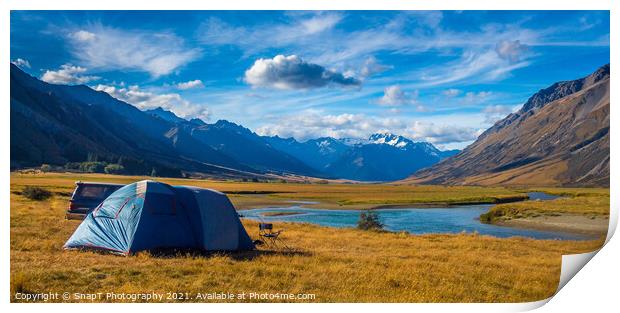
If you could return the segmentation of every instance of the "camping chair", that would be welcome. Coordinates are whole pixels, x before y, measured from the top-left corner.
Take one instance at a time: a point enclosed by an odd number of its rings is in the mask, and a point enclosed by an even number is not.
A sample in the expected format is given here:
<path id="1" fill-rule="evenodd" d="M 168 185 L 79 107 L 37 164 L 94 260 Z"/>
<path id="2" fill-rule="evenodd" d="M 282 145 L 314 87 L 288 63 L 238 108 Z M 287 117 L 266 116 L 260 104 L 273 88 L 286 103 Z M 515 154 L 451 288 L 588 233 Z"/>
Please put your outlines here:
<path id="1" fill-rule="evenodd" d="M 259 223 L 259 237 L 263 238 L 263 242 L 270 247 L 278 248 L 281 246 L 286 249 L 290 249 L 284 242 L 283 240 L 279 238 L 279 237 L 283 230 L 273 231 L 273 224 L 269 223 Z"/>

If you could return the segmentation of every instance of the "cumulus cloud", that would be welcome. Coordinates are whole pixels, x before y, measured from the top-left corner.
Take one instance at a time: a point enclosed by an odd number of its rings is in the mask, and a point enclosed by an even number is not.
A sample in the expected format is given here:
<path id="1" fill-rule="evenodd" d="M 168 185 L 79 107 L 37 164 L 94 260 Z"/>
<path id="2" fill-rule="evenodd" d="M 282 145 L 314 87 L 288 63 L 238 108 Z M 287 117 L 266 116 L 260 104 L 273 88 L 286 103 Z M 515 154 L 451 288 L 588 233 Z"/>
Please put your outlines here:
<path id="1" fill-rule="evenodd" d="M 326 86 L 359 86 L 362 82 L 352 77 L 346 77 L 342 74 L 327 69 L 320 65 L 306 62 L 299 57 L 295 55 L 286 56 L 282 55 L 278 55 L 271 59 L 258 59 L 245 73 L 244 81 L 254 87 L 262 87 L 278 89 L 307 89 L 318 88 Z"/>
<path id="2" fill-rule="evenodd" d="M 18 58 L 16 59 L 11 61 L 11 63 L 19 67 L 26 68 L 31 68 L 31 66 L 28 60 L 20 58 Z"/>
<path id="3" fill-rule="evenodd" d="M 87 72 L 86 68 L 69 64 L 64 64 L 57 70 L 49 70 L 45 71 L 41 78 L 43 81 L 54 84 L 84 84 L 88 82 L 93 81 L 100 79 L 100 77 L 96 76 L 83 75 Z"/>
<path id="4" fill-rule="evenodd" d="M 301 140 L 329 136 L 336 138 L 366 138 L 373 133 L 386 131 L 403 135 L 418 141 L 426 141 L 435 144 L 441 144 L 466 142 L 476 139 L 482 130 L 469 127 L 463 127 L 451 125 L 442 125 L 426 122 L 403 120 L 405 119 L 379 117 L 362 114 L 328 114 L 315 110 L 307 110 L 298 114 L 282 117 L 276 122 L 263 125 L 256 130 L 257 134 L 269 136 L 292 137 Z"/>
<path id="5" fill-rule="evenodd" d="M 377 131 L 392 129 L 403 129 L 407 125 L 400 120 L 393 118 L 379 118 L 369 117 L 363 114 L 352 114 L 348 113 L 340 114 L 324 114 L 323 112 L 314 110 L 307 110 L 299 114 L 283 117 L 276 123 L 264 125 L 257 129 L 257 134 L 270 136 L 277 135 L 283 137 L 294 137 L 300 140 L 329 136 L 336 138 L 363 138 Z"/>
<path id="6" fill-rule="evenodd" d="M 159 107 L 171 111 L 177 115 L 188 119 L 197 117 L 208 121 L 210 113 L 207 107 L 203 105 L 194 104 L 183 98 L 178 93 L 159 93 L 143 90 L 138 86 L 134 85 L 129 87 L 117 86 L 99 84 L 93 87 L 95 90 L 105 92 L 109 94 L 113 97 L 133 105 L 142 110 L 153 109 Z"/>
<path id="7" fill-rule="evenodd" d="M 401 105 L 414 104 L 416 103 L 416 99 L 418 95 L 417 91 L 413 93 L 408 93 L 403 91 L 400 86 L 396 85 L 388 87 L 384 89 L 384 94 L 377 102 L 378 104 L 386 106 L 397 106 Z"/>
<path id="8" fill-rule="evenodd" d="M 527 45 L 521 43 L 520 40 L 514 40 L 512 41 L 508 40 L 504 40 L 497 43 L 495 50 L 498 55 L 503 59 L 508 60 L 511 62 L 515 62 L 520 60 L 522 56 L 528 49 Z"/>
<path id="9" fill-rule="evenodd" d="M 483 130 L 469 127 L 450 125 L 439 125 L 428 122 L 415 121 L 404 133 L 414 140 L 426 141 L 435 144 L 444 144 L 466 142 L 474 140 L 481 134 Z"/>
<path id="10" fill-rule="evenodd" d="M 81 64 L 93 68 L 108 70 L 132 70 L 148 72 L 151 76 L 156 77 L 169 74 L 198 58 L 200 54 L 199 50 L 188 47 L 183 39 L 171 33 L 159 33 L 122 30 L 99 25 L 92 27 L 87 30 L 82 29 L 70 33 L 67 37 L 71 45 L 71 53 Z"/>
<path id="11" fill-rule="evenodd" d="M 205 87 L 202 81 L 200 80 L 190 80 L 192 81 L 182 82 L 177 84 L 176 86 L 178 89 L 185 90 L 195 88 Z"/>
<path id="12" fill-rule="evenodd" d="M 504 118 L 509 114 L 514 112 L 514 106 L 504 105 L 491 105 L 484 108 L 483 112 L 485 116 L 485 123 L 492 124 Z"/>

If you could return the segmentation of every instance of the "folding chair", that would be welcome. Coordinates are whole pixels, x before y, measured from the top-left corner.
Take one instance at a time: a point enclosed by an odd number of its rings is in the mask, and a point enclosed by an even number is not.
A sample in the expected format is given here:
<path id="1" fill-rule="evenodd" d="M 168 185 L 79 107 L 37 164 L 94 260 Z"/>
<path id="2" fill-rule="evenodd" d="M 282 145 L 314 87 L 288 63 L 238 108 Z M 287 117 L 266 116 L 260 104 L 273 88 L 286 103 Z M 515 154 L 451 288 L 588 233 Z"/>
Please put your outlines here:
<path id="1" fill-rule="evenodd" d="M 284 242 L 283 240 L 279 238 L 279 237 L 283 230 L 273 231 L 273 224 L 269 223 L 259 223 L 259 237 L 263 238 L 266 245 L 270 247 L 277 248 L 281 246 L 286 249 L 290 249 Z"/>

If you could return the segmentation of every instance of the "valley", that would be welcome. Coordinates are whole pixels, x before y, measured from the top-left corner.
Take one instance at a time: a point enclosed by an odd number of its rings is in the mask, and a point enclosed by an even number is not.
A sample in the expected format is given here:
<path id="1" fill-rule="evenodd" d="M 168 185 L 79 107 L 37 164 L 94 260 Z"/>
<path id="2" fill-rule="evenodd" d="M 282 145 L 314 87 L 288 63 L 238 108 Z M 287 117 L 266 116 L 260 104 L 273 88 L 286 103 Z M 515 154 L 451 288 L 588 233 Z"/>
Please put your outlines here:
<path id="1" fill-rule="evenodd" d="M 172 257 L 148 253 L 127 257 L 83 251 L 64 251 L 60 248 L 81 221 L 63 219 L 76 180 L 127 183 L 149 177 L 65 173 L 29 174 L 11 173 L 11 292 L 74 291 L 94 293 L 112 290 L 123 292 L 180 290 L 188 293 L 229 291 L 238 292 L 282 292 L 315 294 L 316 301 L 327 302 L 355 301 L 362 302 L 520 302 L 541 300 L 552 295 L 557 287 L 562 255 L 592 251 L 603 245 L 604 231 L 585 240 L 544 240 L 519 237 L 501 238 L 475 233 L 435 233 L 414 235 L 403 232 L 380 232 L 320 226 L 304 223 L 274 221 L 276 227 L 284 229 L 283 238 L 294 250 L 289 252 L 259 247 L 256 251 L 197 254 L 180 252 Z M 200 186 L 225 191 L 243 216 L 244 210 L 256 207 L 297 205 L 357 209 L 391 204 L 493 202 L 522 198 L 526 191 L 501 187 L 459 187 L 361 184 L 302 184 L 262 183 L 164 178 L 160 180 L 171 184 Z M 608 193 L 601 189 L 568 189 L 546 190 L 565 195 L 587 195 L 600 202 L 591 207 L 573 206 L 571 213 L 605 216 L 604 203 Z M 43 201 L 32 201 L 20 194 L 25 186 L 39 186 L 53 192 L 53 197 Z M 243 224 L 252 238 L 257 238 L 257 221 L 243 217 Z M 564 214 L 552 201 L 536 202 L 538 209 Z M 279 219 L 298 215 L 290 215 L 271 216 Z M 278 282 L 276 286 L 264 282 Z M 525 205 L 527 201 L 513 204 Z"/>

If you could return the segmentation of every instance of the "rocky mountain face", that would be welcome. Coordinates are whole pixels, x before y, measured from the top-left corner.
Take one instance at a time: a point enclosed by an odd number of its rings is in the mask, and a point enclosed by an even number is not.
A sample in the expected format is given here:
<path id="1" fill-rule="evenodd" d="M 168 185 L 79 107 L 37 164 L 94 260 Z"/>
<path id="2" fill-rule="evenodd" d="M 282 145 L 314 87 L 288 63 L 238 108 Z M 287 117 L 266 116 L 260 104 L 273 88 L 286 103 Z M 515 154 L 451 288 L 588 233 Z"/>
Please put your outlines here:
<path id="1" fill-rule="evenodd" d="M 437 184 L 520 185 L 609 186 L 609 154 L 610 66 L 605 65 L 586 77 L 572 81 L 559 82 L 534 94 L 518 112 L 511 114 L 487 130 L 472 144 L 460 153 L 433 166 L 417 172 L 405 181 L 411 183 Z"/>

